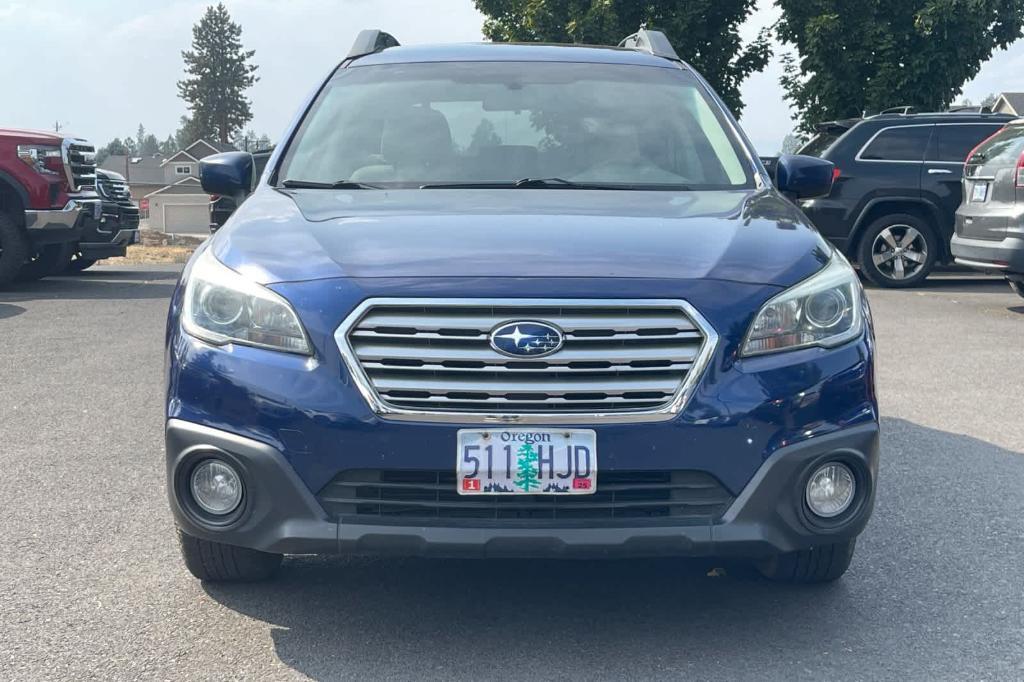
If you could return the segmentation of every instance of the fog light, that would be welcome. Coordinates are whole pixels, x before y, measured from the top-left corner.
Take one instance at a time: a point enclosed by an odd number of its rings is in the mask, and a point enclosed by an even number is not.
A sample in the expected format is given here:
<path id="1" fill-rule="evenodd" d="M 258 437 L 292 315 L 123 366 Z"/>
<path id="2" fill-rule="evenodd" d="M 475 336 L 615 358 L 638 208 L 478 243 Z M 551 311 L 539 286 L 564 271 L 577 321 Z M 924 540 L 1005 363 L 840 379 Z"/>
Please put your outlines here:
<path id="1" fill-rule="evenodd" d="M 855 478 L 850 468 L 843 464 L 836 462 L 830 462 L 816 469 L 809 479 L 806 489 L 806 502 L 811 511 L 816 515 L 823 518 L 830 518 L 840 515 L 849 508 L 854 498 L 856 490 Z"/>
<path id="2" fill-rule="evenodd" d="M 211 459 L 203 462 L 196 466 L 190 477 L 190 488 L 194 500 L 203 510 L 215 515 L 225 515 L 235 510 L 242 500 L 243 485 L 239 476 L 233 467 L 220 460 Z"/>

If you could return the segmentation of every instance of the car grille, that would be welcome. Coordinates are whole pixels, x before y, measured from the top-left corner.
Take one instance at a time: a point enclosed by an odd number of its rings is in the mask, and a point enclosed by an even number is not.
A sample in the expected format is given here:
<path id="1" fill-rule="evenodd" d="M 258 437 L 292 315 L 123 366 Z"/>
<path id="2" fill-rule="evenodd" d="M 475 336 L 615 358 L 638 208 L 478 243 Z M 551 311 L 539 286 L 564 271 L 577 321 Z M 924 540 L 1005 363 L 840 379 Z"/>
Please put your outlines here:
<path id="1" fill-rule="evenodd" d="M 632 471 L 598 472 L 596 493 L 588 495 L 509 495 L 463 496 L 456 492 L 455 471 L 374 470 L 349 470 L 339 474 L 318 493 L 317 498 L 327 513 L 334 518 L 378 519 L 389 518 L 425 521 L 431 519 L 466 519 L 521 522 L 526 521 L 642 519 L 661 518 L 682 524 L 712 523 L 722 516 L 734 499 L 715 477 L 700 471 Z"/>
<path id="2" fill-rule="evenodd" d="M 72 142 L 66 145 L 66 154 L 65 163 L 72 191 L 79 191 L 94 188 L 96 184 L 96 175 L 95 150 L 93 146 L 85 142 Z"/>
<path id="3" fill-rule="evenodd" d="M 105 175 L 97 175 L 97 186 L 101 194 L 108 200 L 125 207 L 134 207 L 131 200 L 130 189 L 126 182 L 122 180 L 115 179 Z"/>
<path id="4" fill-rule="evenodd" d="M 370 303 L 339 330 L 338 340 L 385 409 L 435 413 L 514 414 L 599 414 L 660 410 L 677 402 L 685 382 L 711 351 L 709 337 L 680 303 L 670 301 L 558 302 L 549 301 L 500 303 L 473 301 L 414 301 L 393 302 L 384 299 Z M 490 331 L 505 323 L 518 320 L 538 320 L 563 330 L 565 342 L 560 350 L 545 357 L 508 357 L 490 347 Z"/>

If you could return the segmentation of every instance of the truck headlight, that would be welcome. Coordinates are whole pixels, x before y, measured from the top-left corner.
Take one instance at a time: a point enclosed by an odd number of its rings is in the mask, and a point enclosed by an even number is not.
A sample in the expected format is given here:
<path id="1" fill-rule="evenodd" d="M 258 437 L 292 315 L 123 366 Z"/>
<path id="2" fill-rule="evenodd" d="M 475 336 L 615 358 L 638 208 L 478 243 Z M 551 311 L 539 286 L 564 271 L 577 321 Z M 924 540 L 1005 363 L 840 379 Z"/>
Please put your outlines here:
<path id="1" fill-rule="evenodd" d="M 61 148 L 53 145 L 30 144 L 17 146 L 17 155 L 20 159 L 39 173 L 46 175 L 61 175 L 63 171 L 63 162 Z"/>
<path id="2" fill-rule="evenodd" d="M 863 327 L 862 300 L 863 290 L 855 272 L 841 253 L 835 252 L 825 268 L 770 300 L 757 314 L 742 346 L 742 355 L 749 356 L 813 346 L 832 347 L 843 343 L 859 335 Z"/>
<path id="3" fill-rule="evenodd" d="M 185 289 L 182 322 L 184 330 L 191 335 L 216 345 L 235 343 L 306 355 L 311 355 L 311 347 L 297 315 L 288 303 L 276 293 L 248 279 L 219 262 L 208 247 L 193 264 Z"/>

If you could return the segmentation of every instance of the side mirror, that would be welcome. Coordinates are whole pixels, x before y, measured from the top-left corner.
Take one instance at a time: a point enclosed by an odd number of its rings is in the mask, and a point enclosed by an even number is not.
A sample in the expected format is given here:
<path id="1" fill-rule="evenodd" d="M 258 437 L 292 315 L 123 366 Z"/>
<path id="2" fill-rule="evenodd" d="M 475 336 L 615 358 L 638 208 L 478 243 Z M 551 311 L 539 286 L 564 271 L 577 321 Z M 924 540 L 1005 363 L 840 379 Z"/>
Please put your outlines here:
<path id="1" fill-rule="evenodd" d="M 834 179 L 834 163 L 815 157 L 799 155 L 784 155 L 779 157 L 775 171 L 776 185 L 779 191 L 788 197 L 795 200 L 827 196 L 831 191 Z"/>
<path id="2" fill-rule="evenodd" d="M 200 179 L 203 190 L 208 193 L 231 197 L 239 204 L 252 192 L 254 180 L 254 161 L 252 155 L 246 152 L 226 152 L 205 157 L 200 160 Z"/>

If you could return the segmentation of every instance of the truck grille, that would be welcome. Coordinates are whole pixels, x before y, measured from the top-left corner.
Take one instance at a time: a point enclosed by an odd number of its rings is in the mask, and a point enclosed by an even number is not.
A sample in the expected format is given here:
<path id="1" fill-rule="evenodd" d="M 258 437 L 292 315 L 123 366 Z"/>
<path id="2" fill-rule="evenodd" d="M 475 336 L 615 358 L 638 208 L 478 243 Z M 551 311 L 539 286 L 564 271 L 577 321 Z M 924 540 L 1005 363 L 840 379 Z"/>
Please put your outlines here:
<path id="1" fill-rule="evenodd" d="M 97 186 L 101 194 L 108 200 L 126 207 L 133 207 L 131 199 L 130 190 L 126 182 L 104 175 L 97 175 Z"/>
<path id="2" fill-rule="evenodd" d="M 467 413 L 528 416 L 633 413 L 678 408 L 685 389 L 691 387 L 713 346 L 713 335 L 681 301 L 561 301 L 403 300 L 378 299 L 367 303 L 341 326 L 336 337 L 343 354 L 354 367 L 357 380 L 363 379 L 380 411 L 410 411 L 419 414 Z M 545 322 L 563 331 L 564 345 L 554 354 L 539 358 L 506 356 L 491 348 L 490 335 L 496 327 L 517 320 Z"/>
<path id="3" fill-rule="evenodd" d="M 707 524 L 718 520 L 733 502 L 733 496 L 709 473 L 698 471 L 628 471 L 598 472 L 596 493 L 589 495 L 561 495 L 461 496 L 456 491 L 455 471 L 371 470 L 351 470 L 340 473 L 318 493 L 317 499 L 332 518 L 393 518 L 413 520 L 450 519 L 470 519 L 513 522 L 519 526 L 524 521 L 640 519 L 662 518 L 683 524 Z"/>
<path id="4" fill-rule="evenodd" d="M 96 177 L 95 148 L 90 144 L 83 141 L 66 141 L 64 146 L 65 152 L 65 165 L 71 190 L 75 192 L 94 188 L 96 184 Z"/>

